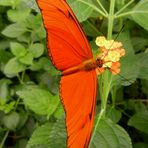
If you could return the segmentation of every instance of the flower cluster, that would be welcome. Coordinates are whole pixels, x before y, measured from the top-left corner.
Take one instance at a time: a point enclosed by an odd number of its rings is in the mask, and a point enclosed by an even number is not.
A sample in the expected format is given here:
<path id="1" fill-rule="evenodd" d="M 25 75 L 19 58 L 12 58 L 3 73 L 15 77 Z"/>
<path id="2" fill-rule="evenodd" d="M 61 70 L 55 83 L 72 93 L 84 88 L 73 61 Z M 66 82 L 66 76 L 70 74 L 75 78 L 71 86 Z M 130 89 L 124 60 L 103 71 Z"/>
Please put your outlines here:
<path id="1" fill-rule="evenodd" d="M 107 40 L 105 37 L 101 36 L 96 38 L 96 45 L 100 47 L 100 52 L 97 56 L 97 58 L 103 61 L 103 63 L 102 67 L 98 67 L 97 69 L 97 73 L 99 74 L 103 72 L 107 68 L 109 68 L 112 74 L 118 74 L 120 71 L 120 62 L 119 62 L 121 57 L 125 55 L 125 49 L 124 51 L 123 46 L 121 42 L 119 42 L 112 40 Z"/>

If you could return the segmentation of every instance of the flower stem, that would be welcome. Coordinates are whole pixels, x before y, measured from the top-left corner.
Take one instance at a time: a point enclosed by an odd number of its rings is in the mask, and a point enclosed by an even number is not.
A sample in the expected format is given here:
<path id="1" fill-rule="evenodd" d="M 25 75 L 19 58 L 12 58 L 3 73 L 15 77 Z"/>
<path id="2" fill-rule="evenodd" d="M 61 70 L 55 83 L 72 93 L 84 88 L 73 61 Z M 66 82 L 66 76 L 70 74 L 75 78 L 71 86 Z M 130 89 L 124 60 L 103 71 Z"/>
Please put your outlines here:
<path id="1" fill-rule="evenodd" d="M 9 132 L 9 130 L 7 131 L 6 132 L 0 144 L 0 148 L 3 148 L 4 146 L 4 144 L 8 136 Z"/>
<path id="2" fill-rule="evenodd" d="M 148 11 L 135 11 L 131 10 L 133 11 L 127 11 L 129 12 L 122 13 L 118 15 L 115 15 L 115 19 L 123 17 L 134 14 L 148 14 Z"/>
<path id="3" fill-rule="evenodd" d="M 106 15 L 108 15 L 108 13 L 100 1 L 101 0 L 97 0 L 97 1 L 99 5 Z"/>
<path id="4" fill-rule="evenodd" d="M 112 37 L 113 26 L 114 20 L 114 12 L 115 4 L 115 0 L 110 0 L 110 8 L 108 18 L 108 36 L 107 34 L 108 39 L 111 39 Z"/>

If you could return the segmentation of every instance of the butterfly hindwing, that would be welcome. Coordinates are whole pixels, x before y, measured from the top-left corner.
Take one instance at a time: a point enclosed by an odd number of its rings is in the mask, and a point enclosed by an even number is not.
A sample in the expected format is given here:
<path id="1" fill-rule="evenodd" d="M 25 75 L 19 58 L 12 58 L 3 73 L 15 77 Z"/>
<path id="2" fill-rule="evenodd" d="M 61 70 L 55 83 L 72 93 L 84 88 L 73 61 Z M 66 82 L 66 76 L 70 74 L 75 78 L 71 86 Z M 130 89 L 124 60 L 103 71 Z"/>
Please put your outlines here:
<path id="1" fill-rule="evenodd" d="M 87 145 L 88 146 L 92 129 L 94 118 L 95 105 L 96 91 L 96 82 L 97 82 L 96 78 L 96 74 L 95 70 L 90 72 L 78 72 L 74 74 L 66 76 L 63 76 L 60 83 L 61 97 L 65 110 L 66 114 L 66 123 L 68 138 L 68 147 L 77 148 L 77 147 L 82 148 L 83 148 Z"/>

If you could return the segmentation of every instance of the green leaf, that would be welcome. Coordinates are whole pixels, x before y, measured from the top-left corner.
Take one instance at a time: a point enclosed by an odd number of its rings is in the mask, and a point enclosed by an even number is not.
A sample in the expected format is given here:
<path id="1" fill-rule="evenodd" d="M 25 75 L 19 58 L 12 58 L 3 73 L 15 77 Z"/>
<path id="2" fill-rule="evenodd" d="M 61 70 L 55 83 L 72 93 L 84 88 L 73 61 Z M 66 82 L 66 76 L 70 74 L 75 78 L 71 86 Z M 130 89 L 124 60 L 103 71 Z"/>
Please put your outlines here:
<path id="1" fill-rule="evenodd" d="M 49 140 L 48 147 L 53 148 L 58 148 L 60 145 L 60 148 L 66 148 L 66 132 L 65 123 L 65 119 L 63 118 L 59 119 L 58 119 L 56 123 L 54 125 L 54 127 L 53 127 L 49 137 Z"/>
<path id="2" fill-rule="evenodd" d="M 13 57 L 13 55 L 9 52 L 4 50 L 0 50 L 0 71 L 4 71 L 5 64 L 9 61 L 9 59 Z"/>
<path id="3" fill-rule="evenodd" d="M 147 39 L 140 36 L 138 37 L 133 37 L 132 40 L 132 44 L 135 51 L 135 52 L 139 52 L 143 50 L 145 50 L 145 48 L 148 44 L 148 40 Z"/>
<path id="4" fill-rule="evenodd" d="M 2 34 L 8 37 L 13 38 L 17 37 L 21 35 L 27 31 L 26 27 L 22 24 L 18 23 L 13 23 L 15 24 L 8 25 L 2 32 Z"/>
<path id="5" fill-rule="evenodd" d="M 33 64 L 33 66 L 32 64 L 30 68 L 32 71 L 36 71 L 42 69 L 43 69 L 47 71 L 51 71 L 49 72 L 53 75 L 57 74 L 57 70 L 54 69 L 53 66 L 52 67 L 49 59 L 45 57 L 41 57 L 41 59 L 40 57 L 38 61 L 34 61 Z"/>
<path id="6" fill-rule="evenodd" d="M 49 136 L 52 129 L 53 125 L 52 123 L 45 123 L 45 124 L 36 128 L 28 142 L 27 146 L 25 147 L 28 148 L 32 148 L 34 145 L 34 147 L 40 145 L 41 147 L 41 145 L 43 146 L 48 144 L 49 140 Z"/>
<path id="7" fill-rule="evenodd" d="M 25 47 L 21 44 L 16 42 L 11 42 L 10 45 L 11 51 L 13 54 L 14 55 L 17 57 L 21 57 L 25 55 L 27 51 L 26 51 Z"/>
<path id="8" fill-rule="evenodd" d="M 13 1 L 7 0 L 0 0 L 0 5 L 3 6 L 12 6 Z"/>
<path id="9" fill-rule="evenodd" d="M 9 97 L 9 86 L 12 82 L 8 79 L 1 79 L 0 82 L 0 98 L 2 99 L 6 99 L 6 101 Z"/>
<path id="10" fill-rule="evenodd" d="M 93 8 L 89 6 L 90 3 L 92 5 L 93 5 L 92 0 L 87 0 L 83 1 L 89 3 L 88 4 L 89 5 L 87 5 L 82 2 L 82 1 L 78 0 L 72 1 L 74 0 L 68 0 L 69 5 L 70 5 L 73 10 L 79 21 L 80 22 L 87 20 L 91 15 L 92 11 L 93 13 Z"/>
<path id="11" fill-rule="evenodd" d="M 31 9 L 26 9 L 22 10 L 8 10 L 7 14 L 9 19 L 14 22 L 19 22 L 24 20 L 29 16 L 30 10 Z"/>
<path id="12" fill-rule="evenodd" d="M 147 24 L 148 20 L 148 16 L 147 18 L 148 12 L 148 8 L 147 10 L 148 6 L 148 0 L 141 0 L 143 1 L 139 1 L 139 3 L 133 8 L 135 9 L 131 10 L 136 12 L 132 14 L 132 16 L 133 20 L 141 26 L 148 31 L 148 22 Z"/>
<path id="13" fill-rule="evenodd" d="M 148 53 L 139 53 L 141 54 L 137 54 L 137 58 L 139 62 L 140 71 L 141 71 L 139 74 L 138 78 L 139 76 L 139 78 L 148 80 Z"/>
<path id="14" fill-rule="evenodd" d="M 23 111 L 19 111 L 20 119 L 20 121 L 17 127 L 17 129 L 22 129 L 20 128 L 25 127 L 23 126 L 27 124 L 26 123 L 29 118 L 28 119 L 29 116 L 27 115 L 29 114 L 24 111 L 22 112 Z"/>
<path id="15" fill-rule="evenodd" d="M 5 66 L 4 71 L 4 72 L 8 77 L 12 77 L 17 76 L 19 72 L 21 72 L 25 70 L 26 66 L 18 61 L 16 58 L 12 58 L 12 60 L 11 58 Z"/>
<path id="16" fill-rule="evenodd" d="M 29 48 L 30 49 L 28 49 L 31 54 L 32 52 L 33 57 L 36 58 L 40 57 L 43 53 L 44 51 L 44 45 L 40 43 L 34 43 L 36 44 L 32 44 Z"/>
<path id="17" fill-rule="evenodd" d="M 19 114 L 15 112 L 12 113 L 8 115 L 4 116 L 3 121 L 3 123 L 6 127 L 7 128 L 10 130 L 15 131 L 17 127 L 18 123 L 19 125 L 20 118 Z"/>
<path id="18" fill-rule="evenodd" d="M 97 24 L 94 23 L 93 25 L 93 23 L 89 21 L 85 21 L 83 24 L 83 28 L 87 36 L 96 37 L 100 35 L 102 35 L 99 31 L 95 25 Z M 93 42 L 96 46 L 95 41 L 95 40 Z"/>
<path id="19" fill-rule="evenodd" d="M 128 125 L 131 126 L 132 126 L 141 131 L 148 134 L 148 111 L 146 111 L 144 112 L 136 113 L 136 114 L 132 116 L 128 122 Z"/>
<path id="20" fill-rule="evenodd" d="M 96 131 L 95 131 L 93 139 L 92 139 L 90 144 L 90 148 L 132 148 L 132 145 L 131 140 L 129 136 L 125 130 L 120 126 L 112 122 L 111 120 L 107 119 L 101 119 L 97 127 L 96 126 Z"/>
<path id="21" fill-rule="evenodd" d="M 115 108 L 110 107 L 108 111 L 107 112 L 107 117 L 111 119 L 114 123 L 117 123 L 121 118 L 121 112 L 120 111 L 115 109 Z"/>
<path id="22" fill-rule="evenodd" d="M 7 103 L 2 101 L 6 101 L 0 98 L 0 110 L 4 112 L 6 114 L 10 113 L 14 108 L 14 107 L 16 103 L 15 101 L 10 101 L 12 102 L 5 104 Z"/>
<path id="23" fill-rule="evenodd" d="M 58 96 L 54 96 L 52 95 L 47 91 L 42 89 L 36 88 L 29 88 L 31 89 L 27 89 L 20 91 L 18 91 L 17 94 L 22 98 L 23 98 L 25 105 L 30 109 L 36 113 L 41 115 L 45 115 L 50 116 L 56 109 L 59 103 L 59 98 Z"/>
<path id="24" fill-rule="evenodd" d="M 64 109 L 61 103 L 60 103 L 54 113 L 54 117 L 59 118 L 65 114 Z"/>
<path id="25" fill-rule="evenodd" d="M 33 55 L 31 53 L 27 53 L 27 54 L 22 57 L 21 57 L 18 59 L 22 64 L 31 65 L 33 64 Z"/>
<path id="26" fill-rule="evenodd" d="M 36 30 L 37 31 L 36 29 L 42 26 L 40 25 L 43 25 L 41 15 L 40 14 L 36 15 L 30 14 L 29 17 L 26 18 L 25 23 L 26 27 L 32 29 L 32 30 Z"/>
<path id="27" fill-rule="evenodd" d="M 0 5 L 3 6 L 10 6 L 15 7 L 19 4 L 20 0 L 0 0 Z"/>

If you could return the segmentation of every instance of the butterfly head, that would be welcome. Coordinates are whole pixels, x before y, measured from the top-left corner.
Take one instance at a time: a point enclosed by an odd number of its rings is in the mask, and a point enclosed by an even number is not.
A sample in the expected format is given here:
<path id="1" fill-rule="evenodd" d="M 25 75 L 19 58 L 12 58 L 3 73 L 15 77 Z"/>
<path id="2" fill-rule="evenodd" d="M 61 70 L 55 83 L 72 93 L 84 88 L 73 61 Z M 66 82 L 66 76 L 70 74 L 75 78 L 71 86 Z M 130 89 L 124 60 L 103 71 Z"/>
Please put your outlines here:
<path id="1" fill-rule="evenodd" d="M 104 62 L 104 61 L 99 58 L 96 58 L 96 63 L 97 67 L 101 68 L 103 66 Z"/>

